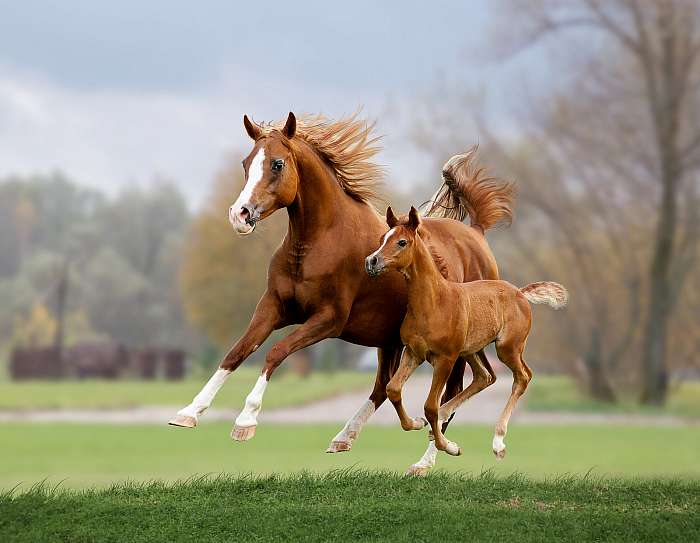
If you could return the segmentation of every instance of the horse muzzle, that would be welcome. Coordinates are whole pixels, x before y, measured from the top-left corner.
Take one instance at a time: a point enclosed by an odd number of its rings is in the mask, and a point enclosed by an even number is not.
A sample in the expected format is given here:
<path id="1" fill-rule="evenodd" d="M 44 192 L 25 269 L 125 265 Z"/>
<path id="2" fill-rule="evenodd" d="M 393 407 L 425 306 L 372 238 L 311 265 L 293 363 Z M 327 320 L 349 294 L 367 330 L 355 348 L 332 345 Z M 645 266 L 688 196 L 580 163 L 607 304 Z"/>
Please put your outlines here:
<path id="1" fill-rule="evenodd" d="M 253 232 L 257 223 L 260 219 L 261 213 L 258 207 L 249 203 L 245 203 L 239 206 L 235 204 L 229 208 L 229 220 L 234 230 L 241 235 L 248 235 Z"/>

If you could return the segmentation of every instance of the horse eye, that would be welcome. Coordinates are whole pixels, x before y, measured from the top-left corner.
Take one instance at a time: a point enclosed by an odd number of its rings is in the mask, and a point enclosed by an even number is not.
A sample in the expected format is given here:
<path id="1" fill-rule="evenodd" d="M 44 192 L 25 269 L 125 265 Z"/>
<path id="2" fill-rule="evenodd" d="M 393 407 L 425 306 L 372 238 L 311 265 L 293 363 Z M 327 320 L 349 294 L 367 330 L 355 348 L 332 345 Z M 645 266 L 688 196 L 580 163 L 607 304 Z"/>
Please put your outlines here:
<path id="1" fill-rule="evenodd" d="M 276 159 L 272 161 L 271 167 L 272 171 L 278 172 L 281 171 L 284 165 L 284 160 L 280 159 Z"/>
<path id="2" fill-rule="evenodd" d="M 407 240 L 403 239 L 402 239 L 398 241 L 398 245 L 401 247 L 405 247 L 407 244 Z"/>

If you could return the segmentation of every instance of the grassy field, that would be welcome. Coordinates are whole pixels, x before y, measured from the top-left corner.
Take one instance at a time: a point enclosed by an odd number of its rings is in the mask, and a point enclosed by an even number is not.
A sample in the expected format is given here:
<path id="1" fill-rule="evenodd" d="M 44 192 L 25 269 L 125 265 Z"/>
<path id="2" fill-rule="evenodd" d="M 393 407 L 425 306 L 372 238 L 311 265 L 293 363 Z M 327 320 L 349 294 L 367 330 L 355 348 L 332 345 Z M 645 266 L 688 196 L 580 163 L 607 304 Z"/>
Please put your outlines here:
<path id="1" fill-rule="evenodd" d="M 323 452 L 340 425 L 261 425 L 255 438 L 247 443 L 231 442 L 229 423 L 205 423 L 193 430 L 154 425 L 28 424 L 0 424 L 0 488 L 8 489 L 20 483 L 24 489 L 41 480 L 67 487 L 105 486 L 120 480 L 146 481 L 156 479 L 171 481 L 203 474 L 240 473 L 267 474 L 310 470 L 321 472 L 339 468 L 386 469 L 402 472 L 422 455 L 426 442 L 426 432 L 404 432 L 398 427 L 367 426 L 351 452 L 331 455 Z M 591 474 L 603 476 L 700 478 L 700 466 L 697 454 L 700 449 L 700 433 L 695 427 L 541 426 L 512 424 L 507 439 L 508 453 L 504 461 L 497 461 L 491 452 L 492 426 L 451 426 L 449 436 L 463 447 L 465 453 L 461 457 L 438 456 L 438 467 L 451 472 L 480 473 L 486 469 L 503 476 L 516 472 L 538 479 L 565 474 Z"/>
<path id="2" fill-rule="evenodd" d="M 539 411 L 602 412 L 656 414 L 669 414 L 689 418 L 700 419 L 700 382 L 684 382 L 672 387 L 668 399 L 667 405 L 662 408 L 640 406 L 634 398 L 622 396 L 618 404 L 610 404 L 593 400 L 585 395 L 571 378 L 566 376 L 536 376 L 532 384 L 528 389 L 526 398 L 528 410 Z"/>
<path id="3" fill-rule="evenodd" d="M 206 382 L 207 376 L 179 381 L 108 381 L 104 380 L 58 381 L 0 382 L 0 410 L 88 408 L 93 409 L 103 408 L 107 409 L 154 405 L 185 406 Z M 366 390 L 368 396 L 374 383 L 374 374 L 344 371 L 331 373 L 315 372 L 305 379 L 289 372 L 276 374 L 270 383 L 265 401 L 266 409 L 307 403 L 342 392 L 351 392 L 355 390 Z M 240 408 L 259 375 L 259 368 L 240 368 L 229 380 L 216 401 L 216 407 L 229 408 L 233 407 Z"/>
<path id="4" fill-rule="evenodd" d="M 100 541 L 130 542 L 151 541 L 374 541 L 635 541 L 700 541 L 700 484 L 696 481 L 623 480 L 567 477 L 545 481 L 532 481 L 519 476 L 501 478 L 488 474 L 474 477 L 436 474 L 423 479 L 403 478 L 390 473 L 369 473 L 352 470 L 320 476 L 304 474 L 287 477 L 225 477 L 196 480 L 170 486 L 155 483 L 118 485 L 108 489 L 87 492 L 53 491 L 41 487 L 22 494 L 0 496 L 0 540 L 10 542 L 65 541 L 77 542 Z"/>

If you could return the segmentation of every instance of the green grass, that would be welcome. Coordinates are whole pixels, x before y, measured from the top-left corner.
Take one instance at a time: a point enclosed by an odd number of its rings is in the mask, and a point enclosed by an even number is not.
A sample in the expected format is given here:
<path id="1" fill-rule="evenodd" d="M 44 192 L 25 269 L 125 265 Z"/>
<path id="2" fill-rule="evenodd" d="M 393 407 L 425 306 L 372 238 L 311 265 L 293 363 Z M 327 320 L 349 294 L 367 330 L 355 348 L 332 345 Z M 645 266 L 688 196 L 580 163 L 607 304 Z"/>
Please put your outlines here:
<path id="1" fill-rule="evenodd" d="M 139 381 L 135 380 L 123 381 L 92 380 L 78 381 L 52 381 L 0 382 L 0 410 L 81 408 L 86 409 L 107 409 L 155 405 L 184 406 L 200 391 L 208 377 L 178 381 Z M 307 403 L 340 393 L 345 393 L 360 389 L 370 393 L 374 380 L 373 374 L 344 371 L 331 373 L 314 373 L 305 379 L 291 373 L 276 373 L 269 386 L 269 390 L 275 390 L 264 399 L 266 409 Z M 216 400 L 216 408 L 240 408 L 246 396 L 250 391 L 259 375 L 259 368 L 241 368 L 233 374 Z"/>
<path id="2" fill-rule="evenodd" d="M 203 474 L 240 473 L 269 474 L 310 470 L 320 472 L 341 468 L 386 469 L 402 472 L 422 455 L 426 444 L 427 432 L 404 432 L 398 427 L 366 426 L 350 453 L 326 454 L 324 450 L 341 425 L 260 425 L 254 439 L 245 443 L 232 442 L 229 437 L 230 425 L 226 423 L 207 423 L 205 418 L 202 424 L 194 430 L 155 425 L 31 424 L 12 423 L 0 425 L 0 488 L 8 489 L 20 483 L 24 489 L 41 480 L 76 488 L 98 485 L 104 486 L 120 480 L 146 481 L 156 479 L 171 481 Z M 438 456 L 438 467 L 453 472 L 479 473 L 486 469 L 503 476 L 518 472 L 536 479 L 565 474 L 593 474 L 603 476 L 700 478 L 698 456 L 700 433 L 695 427 L 553 426 L 518 425 L 516 420 L 511 426 L 506 440 L 508 452 L 504 461 L 497 461 L 491 452 L 492 426 L 452 426 L 448 435 L 462 446 L 464 453 L 461 457 Z"/>
<path id="3" fill-rule="evenodd" d="M 404 478 L 391 473 L 369 473 L 352 470 L 320 476 L 302 474 L 285 477 L 225 477 L 195 480 L 169 486 L 158 483 L 118 485 L 106 490 L 82 492 L 54 491 L 38 487 L 24 494 L 0 496 L 0 540 L 8 542 L 68 541 L 75 542 L 102 541 L 128 542 L 167 541 L 219 542 L 224 541 L 526 541 L 698 541 L 700 537 L 700 485 L 697 481 L 663 480 L 627 480 L 567 477 L 535 482 L 523 477 L 458 476 L 441 473 L 422 479 Z"/>
<path id="4" fill-rule="evenodd" d="M 586 396 L 570 377 L 562 376 L 536 376 L 532 386 L 528 388 L 526 399 L 528 411 L 558 411 L 611 413 L 635 413 L 652 415 L 665 414 L 696 419 L 700 418 L 700 382 L 683 382 L 671 388 L 667 404 L 663 407 L 651 407 L 639 405 L 635 398 L 622 395 L 618 404 L 611 404 L 594 400 Z"/>

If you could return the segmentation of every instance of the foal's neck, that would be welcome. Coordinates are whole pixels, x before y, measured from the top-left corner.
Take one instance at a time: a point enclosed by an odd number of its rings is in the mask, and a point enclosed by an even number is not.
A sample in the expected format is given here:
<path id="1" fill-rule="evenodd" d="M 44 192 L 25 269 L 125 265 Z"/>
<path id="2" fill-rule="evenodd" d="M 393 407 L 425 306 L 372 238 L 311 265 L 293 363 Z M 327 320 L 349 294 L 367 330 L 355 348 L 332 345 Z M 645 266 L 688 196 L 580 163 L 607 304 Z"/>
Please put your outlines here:
<path id="1" fill-rule="evenodd" d="M 295 199 L 287 208 L 289 219 L 288 235 L 293 247 L 302 246 L 313 239 L 320 232 L 326 230 L 336 222 L 342 215 L 342 209 L 349 198 L 340 186 L 332 170 L 317 154 L 311 147 L 301 142 L 295 156 L 299 177 L 299 185 Z"/>
<path id="2" fill-rule="evenodd" d="M 408 282 L 408 309 L 421 315 L 427 314 L 433 310 L 438 299 L 439 294 L 445 280 L 438 270 L 424 241 L 416 234 L 413 251 L 413 258 L 410 264 L 403 272 Z"/>

